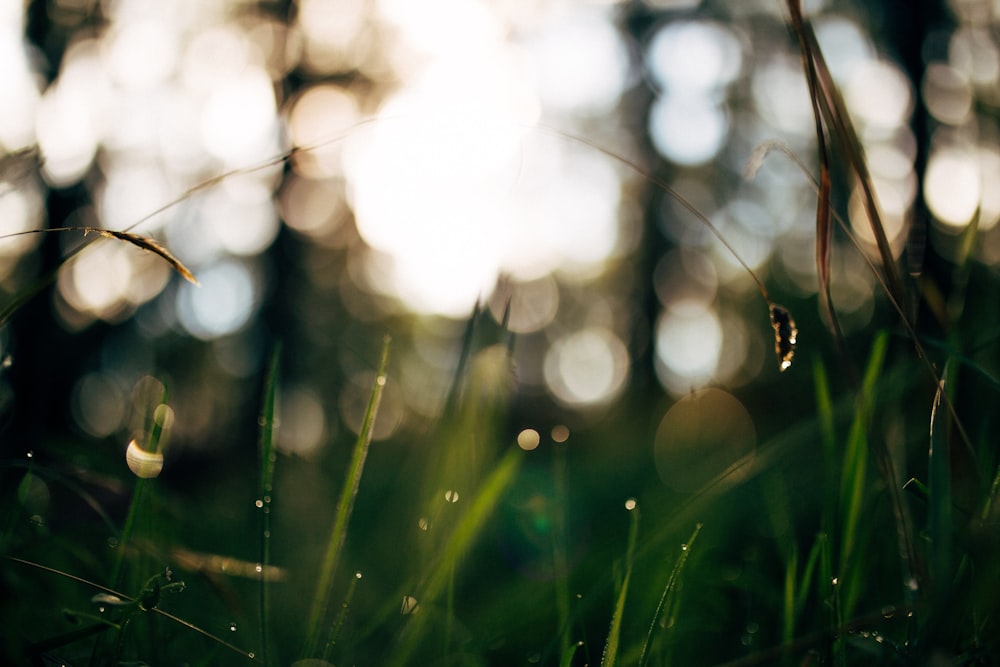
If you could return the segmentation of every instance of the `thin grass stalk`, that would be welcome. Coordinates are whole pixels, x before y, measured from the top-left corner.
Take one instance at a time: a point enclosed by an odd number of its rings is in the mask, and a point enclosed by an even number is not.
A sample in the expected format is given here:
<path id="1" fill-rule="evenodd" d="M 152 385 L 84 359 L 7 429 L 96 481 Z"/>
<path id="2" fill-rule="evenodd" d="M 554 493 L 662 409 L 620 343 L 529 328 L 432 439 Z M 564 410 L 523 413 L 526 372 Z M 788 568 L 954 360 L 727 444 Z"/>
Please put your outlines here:
<path id="1" fill-rule="evenodd" d="M 937 430 L 938 412 L 942 394 L 948 389 L 943 379 L 936 392 L 931 411 L 929 435 L 928 466 L 928 485 L 930 556 L 929 563 L 930 567 L 932 599 L 935 606 L 946 601 L 951 581 L 952 505 L 950 446 L 948 436 L 947 419 Z M 947 377 L 949 370 L 947 364 L 943 374 Z"/>
<path id="2" fill-rule="evenodd" d="M 146 478 L 137 477 L 136 484 L 130 504 L 125 523 L 117 545 L 118 550 L 112 570 L 111 581 L 113 586 L 119 589 L 122 585 L 122 581 L 124 561 L 129 545 L 132 540 L 149 482 Z M 164 412 L 160 412 L 160 406 L 167 406 L 168 396 L 168 390 L 164 386 L 155 407 L 150 414 L 150 419 L 148 436 L 141 448 L 146 452 L 154 453 L 158 451 L 164 432 L 164 426 L 167 419 Z"/>
<path id="3" fill-rule="evenodd" d="M 681 551 L 673 567 L 655 610 L 646 636 L 640 650 L 639 667 L 644 667 L 647 663 L 649 651 L 652 645 L 654 634 L 663 609 L 671 609 L 671 617 L 677 610 L 673 603 L 677 592 L 681 584 L 681 578 L 688 558 L 695 542 L 704 524 L 699 523 L 685 544 L 681 545 Z M 667 625 L 672 627 L 672 622 Z"/>
<path id="4" fill-rule="evenodd" d="M 614 667 L 619 657 L 625 605 L 629 588 L 634 559 L 638 531 L 639 517 L 638 507 L 633 507 L 630 511 L 630 523 L 624 563 L 625 568 L 624 575 L 619 589 L 617 593 L 615 606 L 601 661 L 602 667 Z"/>
<path id="5" fill-rule="evenodd" d="M 334 575 L 341 556 L 355 499 L 358 492 L 378 410 L 386 381 L 391 340 L 387 335 L 383 342 L 379 366 L 366 411 L 346 474 L 337 506 L 333 525 L 317 583 L 316 593 L 311 606 L 307 624 L 306 656 L 314 656 L 318 648 L 320 628 L 329 603 Z"/>
<path id="6" fill-rule="evenodd" d="M 843 99 L 833 79 L 812 28 L 803 18 L 799 0 L 788 0 L 787 5 L 792 18 L 793 27 L 799 38 L 804 57 L 814 70 L 819 92 L 818 101 L 826 121 L 836 134 L 840 145 L 859 180 L 864 198 L 865 209 L 882 262 L 890 292 L 900 304 L 906 306 L 906 297 L 889 242 L 884 230 L 873 186 L 862 147 Z"/>
<path id="7" fill-rule="evenodd" d="M 270 578 L 267 574 L 271 562 L 270 519 L 270 506 L 276 457 L 275 442 L 278 426 L 277 407 L 278 381 L 282 346 L 279 341 L 272 352 L 265 383 L 259 425 L 260 484 L 259 489 L 259 554 L 261 570 L 258 589 L 260 652 L 260 658 L 265 666 L 270 663 L 269 637 L 271 600 Z"/>

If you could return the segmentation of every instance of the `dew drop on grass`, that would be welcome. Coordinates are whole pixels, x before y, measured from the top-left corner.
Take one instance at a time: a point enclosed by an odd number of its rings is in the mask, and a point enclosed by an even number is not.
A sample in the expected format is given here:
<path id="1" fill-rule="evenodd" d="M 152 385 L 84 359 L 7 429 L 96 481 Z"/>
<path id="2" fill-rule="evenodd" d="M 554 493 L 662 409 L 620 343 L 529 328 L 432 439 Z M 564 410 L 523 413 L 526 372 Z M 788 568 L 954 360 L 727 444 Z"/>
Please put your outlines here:
<path id="1" fill-rule="evenodd" d="M 247 653 L 247 657 L 252 660 L 255 659 L 255 653 L 251 651 Z"/>
<path id="2" fill-rule="evenodd" d="M 256 573 L 262 573 L 263 569 L 261 564 L 257 563 L 254 568 Z"/>
<path id="3" fill-rule="evenodd" d="M 28 459 L 29 459 L 33 458 L 34 454 L 33 451 L 28 451 L 26 455 Z"/>
<path id="4" fill-rule="evenodd" d="M 831 582 L 832 586 L 837 586 L 839 582 L 838 578 L 837 577 L 833 577 Z"/>
<path id="5" fill-rule="evenodd" d="M 236 632 L 237 628 L 237 626 L 235 622 L 231 622 L 229 628 L 230 631 L 232 632 Z"/>
<path id="6" fill-rule="evenodd" d="M 882 608 L 881 612 L 883 617 L 887 619 L 892 618 L 895 614 L 895 607 L 892 605 L 887 605 Z"/>
<path id="7" fill-rule="evenodd" d="M 259 508 L 263 508 L 264 504 L 263 500 L 259 499 L 256 499 L 254 504 L 256 508 L 261 509 Z"/>
<path id="8" fill-rule="evenodd" d="M 551 429 L 551 437 L 554 442 L 559 443 L 563 443 L 567 441 L 570 435 L 569 428 L 564 425 L 557 425 Z"/>
<path id="9" fill-rule="evenodd" d="M 459 495 L 457 491 L 449 490 L 445 492 L 445 498 L 447 502 L 452 503 L 457 503 L 459 499 Z"/>
<path id="10" fill-rule="evenodd" d="M 428 531 L 430 527 L 430 523 L 426 517 L 420 517 L 418 520 L 418 526 L 421 531 Z"/>
<path id="11" fill-rule="evenodd" d="M 108 548 L 113 549 L 117 549 L 119 545 L 119 540 L 115 537 L 109 537 L 106 541 Z"/>
<path id="12" fill-rule="evenodd" d="M 634 510 L 637 506 L 637 502 L 635 498 L 630 498 L 625 501 L 625 506 L 626 510 L 630 511 Z"/>
<path id="13" fill-rule="evenodd" d="M 362 575 L 363 576 L 361 571 L 356 571 L 354 577 L 358 580 L 362 579 Z"/>

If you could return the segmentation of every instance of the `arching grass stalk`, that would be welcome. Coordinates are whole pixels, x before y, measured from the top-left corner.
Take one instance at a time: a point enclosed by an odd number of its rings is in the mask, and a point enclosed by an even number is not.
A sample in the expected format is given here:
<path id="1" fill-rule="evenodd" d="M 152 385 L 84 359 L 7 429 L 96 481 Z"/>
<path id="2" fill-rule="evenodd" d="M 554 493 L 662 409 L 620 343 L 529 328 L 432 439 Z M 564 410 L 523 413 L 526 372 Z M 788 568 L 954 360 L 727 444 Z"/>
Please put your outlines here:
<path id="1" fill-rule="evenodd" d="M 159 573 L 148 580 L 137 597 L 133 598 L 118 591 L 64 571 L 31 561 L 11 556 L 5 556 L 6 560 L 74 581 L 101 592 L 94 598 L 95 602 L 114 605 L 125 609 L 133 615 L 138 612 L 152 612 L 184 627 L 250 660 L 254 659 L 255 654 L 226 641 L 185 620 L 159 608 L 160 595 L 164 592 L 179 593 L 184 590 L 184 582 L 172 581 L 168 572 Z M 93 620 L 95 624 L 84 628 L 36 642 L 31 647 L 33 653 L 41 658 L 41 654 L 103 632 L 109 629 L 124 630 L 123 624 L 90 614 L 76 614 L 79 618 Z"/>
<path id="2" fill-rule="evenodd" d="M 347 471 L 337 506 L 334 520 L 316 587 L 316 591 L 310 610 L 307 625 L 307 637 L 304 655 L 308 657 L 315 656 L 319 648 L 320 634 L 331 596 L 333 580 L 347 534 L 348 527 L 373 432 L 374 425 L 386 381 L 391 343 L 390 337 L 386 336 L 383 341 L 380 362 L 365 414 Z"/>

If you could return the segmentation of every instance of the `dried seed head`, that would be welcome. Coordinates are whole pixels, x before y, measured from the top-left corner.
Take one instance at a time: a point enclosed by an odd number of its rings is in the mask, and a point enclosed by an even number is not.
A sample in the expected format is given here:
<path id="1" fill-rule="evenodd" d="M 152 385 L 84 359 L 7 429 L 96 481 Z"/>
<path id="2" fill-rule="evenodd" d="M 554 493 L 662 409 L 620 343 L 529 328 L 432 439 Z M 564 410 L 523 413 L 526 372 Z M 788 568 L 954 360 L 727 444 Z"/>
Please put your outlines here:
<path id="1" fill-rule="evenodd" d="M 791 365 L 794 354 L 798 330 L 795 323 L 787 309 L 782 306 L 771 303 L 770 308 L 770 315 L 773 328 L 775 332 L 775 352 L 778 359 L 780 372 L 787 370 Z"/>

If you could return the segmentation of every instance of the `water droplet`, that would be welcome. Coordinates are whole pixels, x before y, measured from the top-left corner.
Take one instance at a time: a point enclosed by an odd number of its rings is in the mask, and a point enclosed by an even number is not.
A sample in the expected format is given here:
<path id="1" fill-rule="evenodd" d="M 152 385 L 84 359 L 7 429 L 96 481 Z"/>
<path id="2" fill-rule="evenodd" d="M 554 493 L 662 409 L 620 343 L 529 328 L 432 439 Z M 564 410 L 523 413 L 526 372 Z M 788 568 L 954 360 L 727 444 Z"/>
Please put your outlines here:
<path id="1" fill-rule="evenodd" d="M 425 531 L 429 530 L 430 524 L 427 518 L 421 516 L 418 520 L 418 526 L 420 530 Z"/>
<path id="2" fill-rule="evenodd" d="M 445 498 L 447 502 L 452 503 L 457 503 L 459 499 L 459 495 L 457 491 L 452 490 L 448 490 L 445 494 Z"/>
<path id="3" fill-rule="evenodd" d="M 564 425 L 558 425 L 553 427 L 550 434 L 553 441 L 557 443 L 563 443 L 567 441 L 570 435 L 569 428 Z"/>
<path id="4" fill-rule="evenodd" d="M 915 577 L 911 577 L 906 581 L 907 588 L 911 591 L 915 592 L 919 590 L 919 583 Z"/>
<path id="5" fill-rule="evenodd" d="M 29 459 L 33 458 L 34 454 L 33 451 L 28 451 L 26 455 Z"/>
<path id="6" fill-rule="evenodd" d="M 255 659 L 255 653 L 251 651 L 247 653 L 247 657 L 252 660 Z"/>
<path id="7" fill-rule="evenodd" d="M 258 509 L 263 507 L 264 506 L 264 502 L 260 499 L 256 499 L 254 504 Z"/>
<path id="8" fill-rule="evenodd" d="M 260 573 L 262 573 L 263 569 L 262 565 L 260 563 L 256 563 L 258 564 L 255 564 L 255 572 Z"/>
<path id="9" fill-rule="evenodd" d="M 836 577 L 834 577 L 831 582 L 833 586 L 837 586 L 839 582 L 838 578 Z"/>
<path id="10" fill-rule="evenodd" d="M 237 626 L 235 622 L 231 622 L 229 628 L 231 632 L 236 632 L 237 628 Z"/>
<path id="11" fill-rule="evenodd" d="M 527 657 L 527 662 L 530 664 L 538 664 L 541 660 L 541 654 L 536 652 L 532 652 Z"/>
<path id="12" fill-rule="evenodd" d="M 356 571 L 354 577 L 358 580 L 362 579 L 362 575 L 363 576 L 361 571 Z"/>
<path id="13" fill-rule="evenodd" d="M 2 368 L 6 369 L 11 367 L 13 363 L 12 355 L 8 354 L 3 357 L 2 363 Z"/>
<path id="14" fill-rule="evenodd" d="M 895 614 L 895 607 L 892 605 L 887 605 L 882 608 L 881 612 L 883 617 L 887 619 L 892 618 Z"/>
<path id="15" fill-rule="evenodd" d="M 681 550 L 683 551 L 687 551 L 688 549 L 688 545 L 686 544 L 682 544 L 681 546 Z"/>
<path id="16" fill-rule="evenodd" d="M 272 499 L 271 498 L 269 495 L 265 495 L 263 498 L 263 502 L 266 504 L 270 504 Z"/>
<path id="17" fill-rule="evenodd" d="M 101 606 L 99 606 L 98 609 L 99 613 L 103 614 L 105 611 L 105 607 Z"/>
<path id="18" fill-rule="evenodd" d="M 386 383 L 386 376 L 384 375 L 380 375 L 376 377 L 376 383 L 380 386 L 384 386 Z"/>
<path id="19" fill-rule="evenodd" d="M 113 549 L 117 549 L 119 545 L 119 540 L 115 537 L 109 537 L 106 541 L 108 548 Z"/>
<path id="20" fill-rule="evenodd" d="M 269 530 L 265 530 L 264 532 L 263 530 L 263 536 L 268 539 L 270 538 L 271 534 Z"/>
<path id="21" fill-rule="evenodd" d="M 635 498 L 630 498 L 625 501 L 625 506 L 626 510 L 630 511 L 634 510 L 637 506 L 637 502 Z"/>

